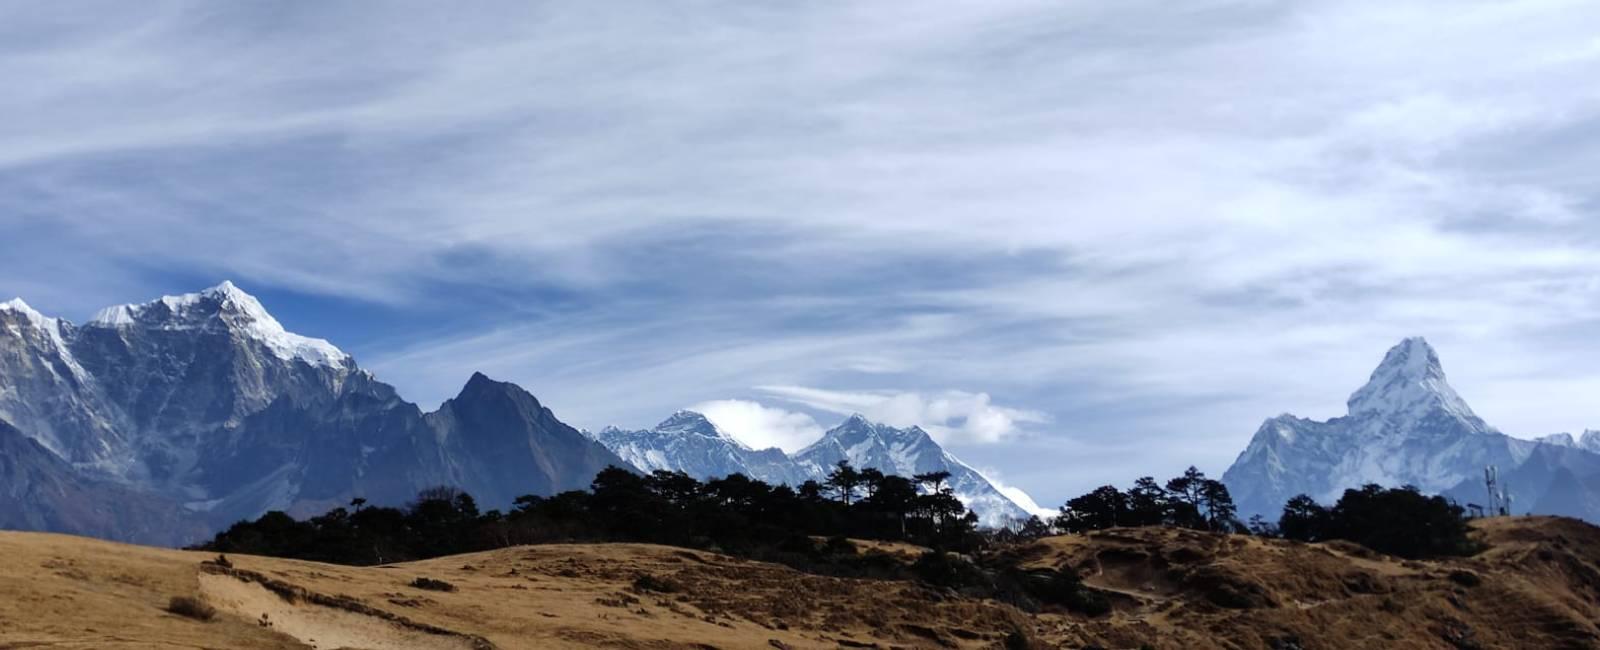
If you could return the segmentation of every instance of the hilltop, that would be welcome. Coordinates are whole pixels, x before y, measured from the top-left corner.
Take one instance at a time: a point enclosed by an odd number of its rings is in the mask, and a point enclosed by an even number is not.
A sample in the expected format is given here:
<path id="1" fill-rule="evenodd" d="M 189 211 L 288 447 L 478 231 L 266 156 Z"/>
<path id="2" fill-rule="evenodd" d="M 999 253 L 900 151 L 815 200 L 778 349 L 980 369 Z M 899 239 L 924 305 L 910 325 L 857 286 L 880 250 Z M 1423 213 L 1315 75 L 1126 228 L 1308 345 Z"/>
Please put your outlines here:
<path id="1" fill-rule="evenodd" d="M 1096 617 L 1047 606 L 1032 614 L 1014 606 L 912 582 L 833 578 L 708 552 L 639 544 L 540 545 L 375 567 L 352 567 L 248 556 L 229 556 L 229 566 L 207 563 L 213 555 L 38 533 L 0 533 L 0 646 L 307 648 L 674 648 L 1001 647 L 1208 648 L 1600 648 L 1600 529 L 1569 519 L 1534 517 L 1473 522 L 1488 550 L 1472 558 L 1406 562 L 1342 542 L 1314 544 L 1163 528 L 1114 529 L 1005 546 L 995 552 L 1026 567 L 1074 567 L 1110 604 L 1110 612 Z M 219 610 L 211 622 L 199 622 L 164 611 L 173 596 L 197 596 Z M 454 590 L 438 591 L 412 586 L 419 577 L 443 582 Z M 909 562 L 916 549 L 898 549 L 892 556 Z"/>

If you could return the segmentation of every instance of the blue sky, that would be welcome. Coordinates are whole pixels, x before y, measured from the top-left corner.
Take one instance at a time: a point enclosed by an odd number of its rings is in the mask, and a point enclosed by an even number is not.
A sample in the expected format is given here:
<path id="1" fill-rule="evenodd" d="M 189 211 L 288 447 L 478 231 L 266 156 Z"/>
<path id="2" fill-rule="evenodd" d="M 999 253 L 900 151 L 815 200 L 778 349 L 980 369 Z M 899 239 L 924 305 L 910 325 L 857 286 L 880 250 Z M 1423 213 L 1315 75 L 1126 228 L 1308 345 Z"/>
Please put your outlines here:
<path id="1" fill-rule="evenodd" d="M 1600 427 L 1600 218 L 1600 85 L 1600 9 L 1582 2 L 981 2 L 473 3 L 468 10 L 439 3 L 94 3 L 7 5 L 0 16 L 0 292 L 77 321 L 103 306 L 199 289 L 229 278 L 258 296 L 291 330 L 332 340 L 428 409 L 454 393 L 474 370 L 523 384 L 576 426 L 648 426 L 679 408 L 702 405 L 750 439 L 794 446 L 851 411 L 932 430 L 964 458 L 1049 505 L 1099 483 L 1175 473 L 1190 462 L 1219 475 L 1264 418 L 1283 412 L 1329 418 L 1399 338 L 1424 334 L 1438 347 L 1457 390 L 1493 425 L 1522 436 Z"/>

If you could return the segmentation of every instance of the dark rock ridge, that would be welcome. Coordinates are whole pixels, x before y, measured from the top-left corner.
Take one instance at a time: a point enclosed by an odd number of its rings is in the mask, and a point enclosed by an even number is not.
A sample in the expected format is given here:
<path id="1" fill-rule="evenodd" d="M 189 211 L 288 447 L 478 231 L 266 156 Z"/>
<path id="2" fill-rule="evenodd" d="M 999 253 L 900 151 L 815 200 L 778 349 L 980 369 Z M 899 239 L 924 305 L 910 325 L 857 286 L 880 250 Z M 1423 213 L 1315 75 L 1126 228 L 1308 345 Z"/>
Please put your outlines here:
<path id="1" fill-rule="evenodd" d="M 454 485 L 477 495 L 486 508 L 507 508 L 515 496 L 584 488 L 596 472 L 610 465 L 629 467 L 624 460 L 565 425 L 521 388 L 477 375 L 436 413 L 425 414 L 328 342 L 288 333 L 255 299 L 229 282 L 197 293 L 109 308 L 81 326 L 40 314 L 18 299 L 0 305 L 0 415 L 16 438 L 3 447 L 1 480 L 18 494 L 29 484 L 35 497 L 0 502 L 0 524 L 135 541 L 174 543 L 197 539 L 209 530 L 276 509 L 309 515 L 361 496 L 374 503 L 400 504 L 428 485 Z M 92 502 L 131 504 L 147 517 L 105 516 Z M 76 485 L 47 499 L 37 495 L 49 485 Z M 154 528 L 143 523 L 180 522 Z"/>
<path id="2" fill-rule="evenodd" d="M 1600 522 L 1600 457 L 1583 444 L 1597 439 L 1586 434 L 1582 443 L 1563 433 L 1533 441 L 1507 436 L 1485 423 L 1448 384 L 1437 352 L 1422 338 L 1410 338 L 1392 348 L 1366 384 L 1349 398 L 1348 415 L 1321 422 L 1286 414 L 1267 420 L 1223 477 L 1245 518 L 1256 513 L 1275 520 L 1288 499 L 1301 493 L 1330 504 L 1346 489 L 1373 482 L 1390 488 L 1411 484 L 1426 492 L 1444 494 L 1463 504 L 1488 502 L 1483 477 L 1486 466 L 1497 466 L 1502 484 L 1513 499 L 1513 512 L 1572 516 Z"/>

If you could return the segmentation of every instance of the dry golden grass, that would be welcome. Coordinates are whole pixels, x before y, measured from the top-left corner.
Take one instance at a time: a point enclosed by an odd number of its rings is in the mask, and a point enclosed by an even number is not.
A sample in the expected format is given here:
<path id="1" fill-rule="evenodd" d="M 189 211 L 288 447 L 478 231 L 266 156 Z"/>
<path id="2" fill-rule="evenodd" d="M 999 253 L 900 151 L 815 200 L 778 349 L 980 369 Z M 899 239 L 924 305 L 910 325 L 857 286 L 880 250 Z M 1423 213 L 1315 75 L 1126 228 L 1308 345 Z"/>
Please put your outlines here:
<path id="1" fill-rule="evenodd" d="M 234 555 L 230 567 L 202 564 L 212 556 L 46 534 L 0 533 L 0 648 L 764 648 L 996 648 L 1018 630 L 1040 647 L 1171 648 L 1600 648 L 1600 530 L 1566 519 L 1520 518 L 1477 523 L 1492 549 L 1475 558 L 1409 563 L 1344 544 L 1310 545 L 1164 529 L 1117 530 L 1048 539 L 1006 550 L 1030 566 L 1073 566 L 1114 601 L 1114 613 L 1095 619 L 1054 611 L 1030 615 L 1008 606 L 906 583 L 834 579 L 709 553 L 645 545 L 558 545 L 515 548 L 392 566 L 360 568 Z M 208 623 L 167 612 L 173 597 L 194 597 L 218 612 Z M 456 591 L 421 590 L 410 583 L 421 577 L 448 582 Z"/>

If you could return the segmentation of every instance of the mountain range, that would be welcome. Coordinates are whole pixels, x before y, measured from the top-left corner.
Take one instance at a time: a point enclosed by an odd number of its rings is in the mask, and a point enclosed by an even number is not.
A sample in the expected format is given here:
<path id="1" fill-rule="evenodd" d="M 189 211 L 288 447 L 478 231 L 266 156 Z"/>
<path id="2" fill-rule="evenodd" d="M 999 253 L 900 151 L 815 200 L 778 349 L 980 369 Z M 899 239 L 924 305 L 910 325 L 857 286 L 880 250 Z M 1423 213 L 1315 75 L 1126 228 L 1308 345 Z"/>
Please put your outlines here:
<path id="1" fill-rule="evenodd" d="M 276 509 L 309 516 L 361 497 L 375 504 L 402 504 L 426 486 L 449 485 L 468 491 L 487 508 L 506 508 L 518 496 L 587 488 L 596 473 L 610 465 L 642 471 L 671 468 L 704 477 L 737 471 L 772 482 L 795 483 L 821 476 L 839 458 L 897 473 L 949 469 L 953 484 L 986 521 L 998 522 L 1021 511 L 979 475 L 945 452 L 919 429 L 899 430 L 871 424 L 869 438 L 856 439 L 842 456 L 823 444 L 861 428 L 854 419 L 828 433 L 812 455 L 748 449 L 696 414 L 680 413 L 647 433 L 608 429 L 593 437 L 567 425 L 523 388 L 474 373 L 458 395 L 430 413 L 405 400 L 330 342 L 289 333 L 253 296 L 226 282 L 200 292 L 104 309 L 81 325 L 43 315 L 19 299 L 0 303 L 0 495 L 0 528 L 56 531 L 161 545 L 191 543 L 226 525 Z"/>
<path id="2" fill-rule="evenodd" d="M 611 426 L 595 434 L 594 438 L 640 469 L 681 471 L 700 479 L 739 473 L 771 483 L 798 484 L 810 479 L 822 482 L 841 460 L 859 468 L 873 468 L 890 475 L 909 476 L 932 472 L 949 472 L 948 487 L 979 519 L 981 526 L 1000 527 L 1027 519 L 1032 514 L 1003 493 L 982 474 L 948 453 L 921 427 L 895 428 L 854 415 L 828 431 L 817 441 L 789 456 L 777 448 L 754 450 L 718 428 L 702 414 L 682 410 L 651 430 L 625 431 Z"/>
<path id="3" fill-rule="evenodd" d="M 1349 397 L 1347 415 L 1320 422 L 1286 414 L 1266 420 L 1223 477 L 1244 518 L 1258 513 L 1274 521 L 1288 498 L 1304 493 L 1325 504 L 1334 502 L 1344 490 L 1373 482 L 1390 488 L 1409 484 L 1429 493 L 1443 494 L 1463 504 L 1489 502 L 1484 469 L 1496 466 L 1501 487 L 1512 499 L 1512 512 L 1565 515 L 1600 522 L 1600 433 L 1591 431 L 1576 439 L 1567 433 L 1530 440 L 1511 437 L 1486 424 L 1448 384 L 1438 353 L 1423 338 L 1409 338 L 1390 349 L 1365 385 Z"/>
<path id="4" fill-rule="evenodd" d="M 0 440 L 7 452 L 0 459 L 0 484 L 26 497 L 0 502 L 0 520 L 24 527 L 159 544 L 191 542 L 210 530 L 275 509 L 298 514 L 318 513 L 358 496 L 376 503 L 402 503 L 427 485 L 455 485 L 500 508 L 520 494 L 586 488 L 594 474 L 610 465 L 627 466 L 616 454 L 560 422 L 527 391 L 476 374 L 457 397 L 426 414 L 330 343 L 289 333 L 254 298 L 228 282 L 200 292 L 104 309 L 82 325 L 44 316 L 18 299 L 0 305 Z M 122 504 L 134 504 L 152 516 L 129 516 Z"/>

